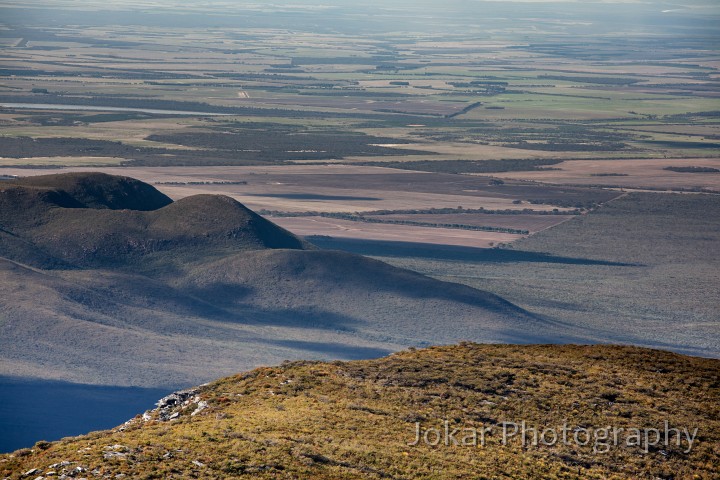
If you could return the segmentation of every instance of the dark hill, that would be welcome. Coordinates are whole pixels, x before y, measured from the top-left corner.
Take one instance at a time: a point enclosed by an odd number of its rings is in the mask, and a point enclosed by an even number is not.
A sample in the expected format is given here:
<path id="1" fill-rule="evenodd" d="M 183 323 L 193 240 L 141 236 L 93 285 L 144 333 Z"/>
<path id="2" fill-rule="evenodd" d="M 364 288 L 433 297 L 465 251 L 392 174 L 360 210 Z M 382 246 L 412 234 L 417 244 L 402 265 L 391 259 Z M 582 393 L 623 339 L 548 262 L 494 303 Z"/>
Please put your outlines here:
<path id="1" fill-rule="evenodd" d="M 269 222 L 229 197 L 206 195 L 199 195 L 174 202 L 151 186 L 133 179 L 102 174 L 63 174 L 24 178 L 0 186 L 0 238 L 1 256 L 38 267 L 49 268 L 55 265 L 80 267 L 125 266 L 134 267 L 151 257 L 155 264 L 198 257 L 197 250 L 202 249 L 206 255 L 253 249 L 274 248 L 307 248 L 306 244 L 287 231 Z"/>
<path id="2" fill-rule="evenodd" d="M 175 386 L 203 381 L 244 368 L 295 358 L 372 358 L 406 346 L 451 343 L 466 339 L 487 342 L 558 342 L 586 338 L 584 333 L 532 315 L 495 295 L 469 287 L 440 281 L 358 255 L 317 249 L 251 211 L 230 197 L 199 195 L 172 202 L 151 187 L 131 179 L 102 175 L 73 174 L 15 180 L 0 187 L 0 356 L 6 374 L 115 385 Z"/>
<path id="3" fill-rule="evenodd" d="M 229 197 L 214 195 L 198 195 L 182 199 L 163 209 L 148 215 L 151 219 L 151 231 L 153 235 L 167 236 L 178 235 L 188 238 L 198 237 L 236 239 L 236 244 L 254 248 L 287 249 L 302 249 L 309 246 L 286 230 L 266 220 Z"/>
<path id="4" fill-rule="evenodd" d="M 137 416 L 118 428 L 51 443 L 41 441 L 32 448 L 0 456 L 0 476 L 12 479 L 66 476 L 94 478 L 178 478 L 437 479 L 716 479 L 720 457 L 720 361 L 646 349 L 614 346 L 483 345 L 467 344 L 401 352 L 382 359 L 343 363 L 297 362 L 245 372 L 163 398 L 156 409 Z M 418 425 L 423 433 L 433 428 L 427 439 L 414 446 Z M 632 429 L 640 429 L 640 442 L 634 441 Z"/>
<path id="5" fill-rule="evenodd" d="M 6 183 L 38 191 L 57 194 L 43 196 L 44 200 L 48 203 L 67 208 L 86 208 L 119 210 L 123 209 L 145 211 L 156 210 L 172 203 L 171 199 L 153 187 L 145 183 L 129 177 L 115 176 L 102 173 L 69 173 L 24 177 Z"/>

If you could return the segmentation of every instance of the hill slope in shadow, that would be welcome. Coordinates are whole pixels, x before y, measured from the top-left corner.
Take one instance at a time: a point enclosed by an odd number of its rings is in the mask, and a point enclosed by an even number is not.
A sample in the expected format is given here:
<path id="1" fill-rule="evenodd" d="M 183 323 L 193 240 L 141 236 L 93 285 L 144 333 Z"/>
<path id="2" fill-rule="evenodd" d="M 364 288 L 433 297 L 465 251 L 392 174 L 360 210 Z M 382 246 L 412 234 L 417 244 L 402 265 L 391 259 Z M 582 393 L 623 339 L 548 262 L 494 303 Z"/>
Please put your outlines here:
<path id="1" fill-rule="evenodd" d="M 495 295 L 469 287 L 443 282 L 357 255 L 320 250 L 261 217 L 227 196 L 200 195 L 173 202 L 152 187 L 133 179 L 97 174 L 62 174 L 0 183 L 0 360 L 6 374 L 110 385 L 173 386 L 196 383 L 241 369 L 288 359 L 309 358 L 372 358 L 406 346 L 445 343 L 467 340 L 487 342 L 560 342 L 578 339 L 567 327 L 534 316 Z"/>

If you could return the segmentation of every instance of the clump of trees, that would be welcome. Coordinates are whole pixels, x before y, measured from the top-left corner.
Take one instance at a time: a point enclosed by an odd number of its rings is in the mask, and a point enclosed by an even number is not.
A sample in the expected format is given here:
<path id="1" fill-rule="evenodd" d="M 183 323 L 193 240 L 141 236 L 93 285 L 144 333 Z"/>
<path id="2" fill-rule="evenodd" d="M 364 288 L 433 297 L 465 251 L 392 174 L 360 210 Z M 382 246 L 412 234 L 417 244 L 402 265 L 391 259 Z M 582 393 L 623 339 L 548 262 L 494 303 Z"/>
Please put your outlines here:
<path id="1" fill-rule="evenodd" d="M 663 168 L 665 170 L 682 173 L 716 173 L 720 172 L 720 169 L 710 167 L 692 166 L 670 166 Z"/>

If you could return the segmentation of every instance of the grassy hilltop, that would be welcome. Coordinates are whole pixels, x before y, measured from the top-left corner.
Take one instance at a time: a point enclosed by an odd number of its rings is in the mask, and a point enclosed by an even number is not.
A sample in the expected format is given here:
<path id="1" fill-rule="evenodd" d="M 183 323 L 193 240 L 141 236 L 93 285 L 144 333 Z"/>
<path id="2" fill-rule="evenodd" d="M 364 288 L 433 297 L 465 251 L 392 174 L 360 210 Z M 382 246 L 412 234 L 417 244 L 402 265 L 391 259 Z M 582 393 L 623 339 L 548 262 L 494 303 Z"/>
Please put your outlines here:
<path id="1" fill-rule="evenodd" d="M 140 415 L 118 428 L 52 443 L 40 442 L 35 447 L 0 457 L 0 476 L 16 479 L 30 471 L 32 476 L 74 472 L 78 476 L 101 478 L 195 478 L 496 478 L 678 478 L 714 479 L 720 459 L 720 362 L 654 350 L 608 346 L 517 346 L 465 344 L 402 352 L 382 359 L 344 363 L 294 362 L 239 374 L 190 390 L 175 403 L 167 398 L 163 408 Z M 686 428 L 698 431 L 689 453 L 687 441 L 656 446 L 652 432 L 648 443 L 628 447 L 621 434 L 620 446 L 606 449 L 596 443 L 543 446 L 523 445 L 518 435 L 502 444 L 502 422 L 522 423 L 539 430 L 561 427 L 591 429 L 610 427 L 647 429 Z M 450 428 L 491 428 L 483 446 L 407 445 L 415 440 L 416 421 L 424 428 L 442 428 L 446 420 Z"/>

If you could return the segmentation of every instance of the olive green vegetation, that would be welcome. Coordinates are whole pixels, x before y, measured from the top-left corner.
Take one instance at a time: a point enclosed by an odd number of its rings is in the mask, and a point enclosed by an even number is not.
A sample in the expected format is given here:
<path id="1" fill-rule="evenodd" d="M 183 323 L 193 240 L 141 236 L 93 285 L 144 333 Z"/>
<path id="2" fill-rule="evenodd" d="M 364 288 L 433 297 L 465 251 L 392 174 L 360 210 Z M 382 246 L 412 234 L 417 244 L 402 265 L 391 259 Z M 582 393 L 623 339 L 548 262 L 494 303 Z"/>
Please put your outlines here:
<path id="1" fill-rule="evenodd" d="M 135 418 L 117 428 L 51 443 L 41 441 L 31 448 L 0 456 L 0 475 L 15 480 L 30 470 L 34 476 L 69 473 L 98 478 L 197 478 L 419 478 L 423 479 L 470 478 L 618 479 L 631 478 L 715 479 L 720 458 L 720 361 L 632 347 L 612 346 L 520 346 L 465 344 L 399 352 L 383 359 L 345 363 L 293 362 L 234 375 L 203 386 L 190 394 L 187 401 Z M 524 442 L 520 436 L 503 438 L 502 426 L 524 422 L 527 429 L 570 429 L 566 440 L 553 445 L 533 444 L 530 430 Z M 449 439 L 433 446 L 434 436 L 414 446 L 416 427 L 445 429 L 445 421 L 459 444 Z M 617 428 L 619 440 L 600 441 L 601 434 L 575 438 L 575 430 Z M 636 446 L 631 429 L 649 430 L 649 441 Z M 666 428 L 680 429 L 680 437 L 672 433 L 666 446 L 663 437 Z M 486 428 L 490 431 L 474 442 L 468 434 Z M 683 432 L 696 432 L 691 448 Z M 656 441 L 651 429 L 659 429 L 662 440 Z"/>

